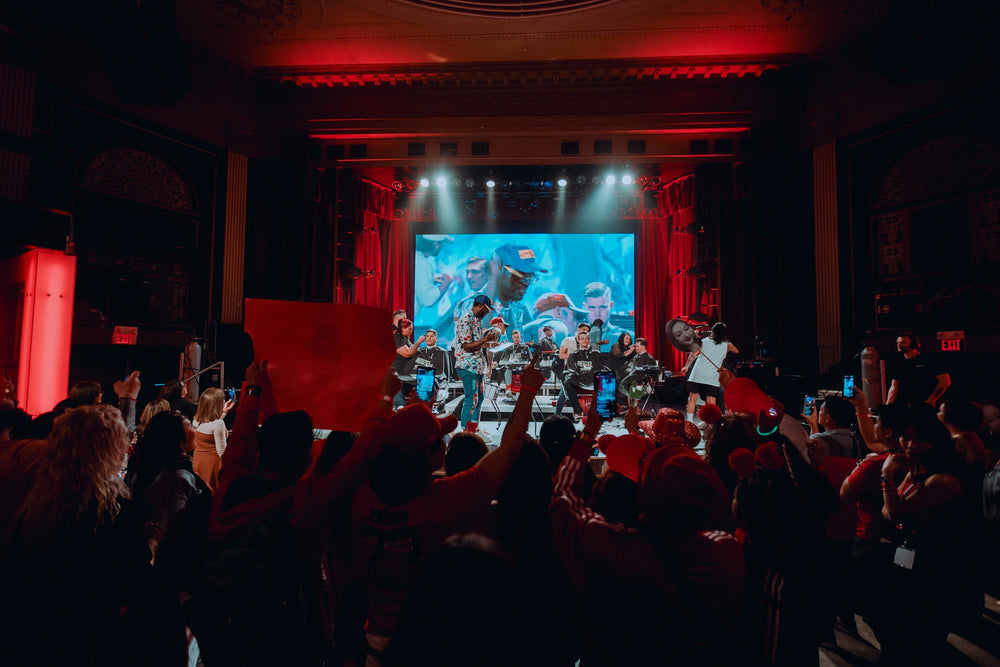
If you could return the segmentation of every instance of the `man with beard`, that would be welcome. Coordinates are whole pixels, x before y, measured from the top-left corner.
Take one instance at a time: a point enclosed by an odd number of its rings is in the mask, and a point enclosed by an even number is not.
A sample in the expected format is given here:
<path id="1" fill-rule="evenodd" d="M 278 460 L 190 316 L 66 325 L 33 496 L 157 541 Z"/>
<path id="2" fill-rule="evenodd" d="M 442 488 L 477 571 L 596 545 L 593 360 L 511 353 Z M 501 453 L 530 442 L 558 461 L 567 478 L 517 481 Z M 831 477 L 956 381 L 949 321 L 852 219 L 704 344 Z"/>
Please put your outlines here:
<path id="1" fill-rule="evenodd" d="M 585 285 L 583 304 L 587 314 L 587 321 L 592 324 L 598 319 L 603 321 L 602 334 L 606 341 L 616 341 L 622 334 L 628 331 L 619 326 L 612 324 L 610 320 L 614 303 L 611 288 L 602 282 L 592 282 Z M 608 342 L 600 346 L 600 352 L 608 352 L 610 348 Z M 601 341 L 593 341 L 598 344 Z"/>
<path id="2" fill-rule="evenodd" d="M 489 278 L 481 293 L 490 297 L 495 314 L 501 317 L 513 327 L 523 330 L 523 326 L 530 318 L 529 310 L 522 302 L 528 288 L 534 281 L 537 273 L 548 273 L 541 266 L 532 249 L 522 244 L 504 244 L 497 248 L 487 265 Z M 454 311 L 455 322 L 468 311 L 473 300 L 477 294 L 473 293 L 460 300 Z"/>

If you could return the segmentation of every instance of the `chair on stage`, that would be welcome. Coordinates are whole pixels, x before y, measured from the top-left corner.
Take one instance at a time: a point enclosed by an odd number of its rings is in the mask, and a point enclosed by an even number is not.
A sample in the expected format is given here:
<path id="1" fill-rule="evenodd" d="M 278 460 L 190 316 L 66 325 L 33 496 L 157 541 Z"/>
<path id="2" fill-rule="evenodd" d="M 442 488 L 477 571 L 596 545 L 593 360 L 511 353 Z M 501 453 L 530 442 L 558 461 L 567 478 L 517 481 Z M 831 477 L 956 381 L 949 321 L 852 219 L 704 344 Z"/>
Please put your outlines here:
<path id="1" fill-rule="evenodd" d="M 500 368 L 497 372 L 491 373 L 491 377 L 484 387 L 484 398 L 489 401 L 497 417 L 497 430 L 499 431 L 502 419 L 500 405 L 500 401 L 506 398 L 509 394 L 515 398 L 519 395 L 521 388 L 521 370 L 513 370 L 510 375 L 510 379 L 508 383 L 505 378 L 504 369 Z M 544 421 L 545 416 L 538 401 L 537 393 L 533 398 L 533 408 L 531 421 L 535 424 L 536 438 L 539 431 L 539 422 Z M 535 420 L 535 409 L 539 415 L 539 419 Z"/>

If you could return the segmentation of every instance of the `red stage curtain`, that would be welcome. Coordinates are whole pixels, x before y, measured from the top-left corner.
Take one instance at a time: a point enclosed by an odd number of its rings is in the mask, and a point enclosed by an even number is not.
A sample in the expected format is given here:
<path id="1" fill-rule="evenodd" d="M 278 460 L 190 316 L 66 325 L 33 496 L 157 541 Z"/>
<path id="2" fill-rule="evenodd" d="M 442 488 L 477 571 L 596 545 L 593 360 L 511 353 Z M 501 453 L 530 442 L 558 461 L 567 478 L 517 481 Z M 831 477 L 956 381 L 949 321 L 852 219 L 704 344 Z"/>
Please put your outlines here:
<path id="1" fill-rule="evenodd" d="M 413 301 L 413 264 L 415 251 L 412 230 L 409 222 L 400 216 L 400 219 L 379 220 L 379 231 L 382 258 L 381 277 L 379 283 L 379 304 L 392 310 L 405 309 L 412 319 L 413 314 L 411 308 Z"/>
<path id="2" fill-rule="evenodd" d="M 356 279 L 354 287 L 354 302 L 360 305 L 367 305 L 385 308 L 393 306 L 385 298 L 383 286 L 387 276 L 382 227 L 395 217 L 395 193 L 386 187 L 368 180 L 357 178 L 354 183 L 356 208 L 362 224 L 362 231 L 356 242 L 355 255 L 355 263 L 361 271 L 372 273 Z"/>
<path id="3" fill-rule="evenodd" d="M 666 336 L 665 323 L 674 317 L 686 316 L 695 310 L 695 281 L 687 277 L 686 272 L 695 262 L 694 237 L 687 231 L 689 225 L 695 221 L 695 176 L 691 173 L 670 182 L 655 196 L 655 207 L 649 207 L 651 202 L 645 197 L 638 246 L 638 304 L 637 335 L 648 338 L 650 351 L 666 368 L 676 371 L 684 364 L 684 355 L 673 347 Z"/>

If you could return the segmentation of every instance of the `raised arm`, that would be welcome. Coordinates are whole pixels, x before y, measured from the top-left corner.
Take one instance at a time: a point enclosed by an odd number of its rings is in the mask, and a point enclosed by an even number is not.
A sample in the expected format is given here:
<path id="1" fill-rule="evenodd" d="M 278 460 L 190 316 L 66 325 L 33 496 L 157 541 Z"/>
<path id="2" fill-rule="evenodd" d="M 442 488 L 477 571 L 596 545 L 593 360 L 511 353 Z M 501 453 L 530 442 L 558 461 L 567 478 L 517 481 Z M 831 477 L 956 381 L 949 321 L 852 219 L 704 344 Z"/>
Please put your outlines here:
<path id="1" fill-rule="evenodd" d="M 545 379 L 535 367 L 538 357 L 537 353 L 532 361 L 523 368 L 521 374 L 521 388 L 516 405 L 504 430 L 499 447 L 485 455 L 477 464 L 487 475 L 495 489 L 499 489 L 520 453 L 530 420 L 535 396 Z"/>

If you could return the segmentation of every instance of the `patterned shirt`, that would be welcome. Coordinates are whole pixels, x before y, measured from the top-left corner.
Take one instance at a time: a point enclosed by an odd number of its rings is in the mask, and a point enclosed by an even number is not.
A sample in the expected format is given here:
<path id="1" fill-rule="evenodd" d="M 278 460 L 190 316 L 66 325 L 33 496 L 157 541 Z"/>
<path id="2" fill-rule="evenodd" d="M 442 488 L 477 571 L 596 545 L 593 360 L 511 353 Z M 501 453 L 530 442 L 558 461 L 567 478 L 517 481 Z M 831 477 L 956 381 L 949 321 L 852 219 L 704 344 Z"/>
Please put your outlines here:
<path id="1" fill-rule="evenodd" d="M 462 369 L 482 375 L 486 373 L 486 359 L 481 349 L 469 352 L 463 349 L 462 344 L 476 342 L 483 336 L 483 332 L 481 319 L 475 316 L 470 308 L 457 322 L 454 341 L 452 346 L 456 361 L 455 365 L 456 369 Z"/>

